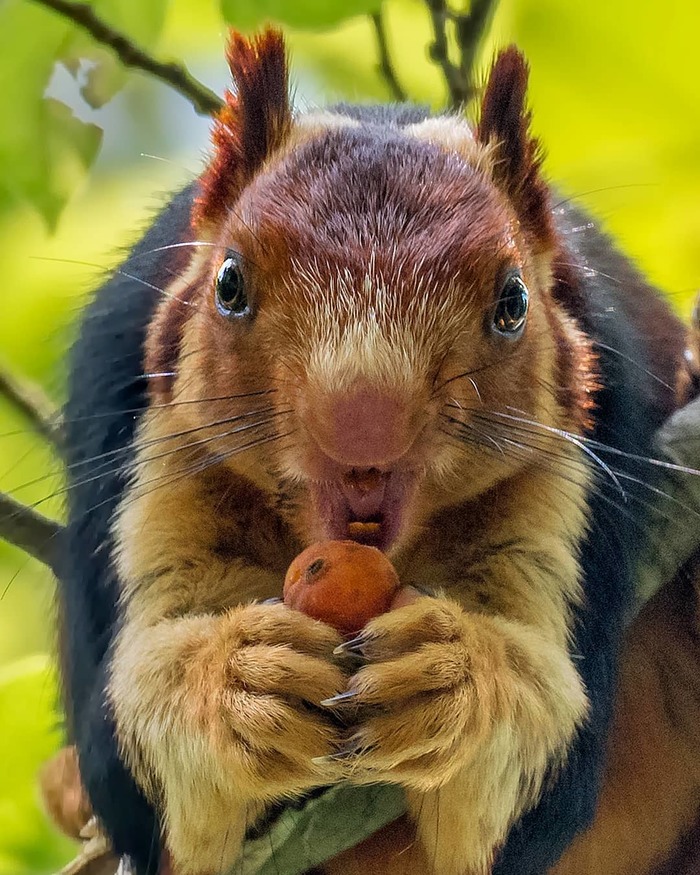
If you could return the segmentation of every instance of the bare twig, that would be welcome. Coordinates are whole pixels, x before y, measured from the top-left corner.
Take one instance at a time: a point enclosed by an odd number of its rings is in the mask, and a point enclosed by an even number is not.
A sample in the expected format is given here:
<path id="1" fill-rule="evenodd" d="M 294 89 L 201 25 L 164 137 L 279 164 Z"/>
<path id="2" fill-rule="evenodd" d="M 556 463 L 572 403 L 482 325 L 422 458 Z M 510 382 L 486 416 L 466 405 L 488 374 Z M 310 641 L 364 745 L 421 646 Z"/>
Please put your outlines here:
<path id="1" fill-rule="evenodd" d="M 450 98 L 450 105 L 454 110 L 465 103 L 466 95 L 462 85 L 462 77 L 458 68 L 453 65 L 449 58 L 449 53 L 447 31 L 447 23 L 451 16 L 444 0 L 426 0 L 430 14 L 433 28 L 434 41 L 430 48 L 430 57 L 442 70 L 447 86 Z"/>
<path id="2" fill-rule="evenodd" d="M 478 49 L 496 6 L 498 0 L 472 0 L 469 13 L 457 14 L 449 9 L 446 0 L 426 0 L 432 21 L 434 40 L 430 48 L 430 57 L 442 70 L 448 90 L 451 109 L 459 109 L 471 101 L 476 94 L 475 79 L 475 71 Z M 455 31 L 455 37 L 460 56 L 458 65 L 450 61 L 449 52 L 448 24 L 453 24 Z"/>
<path id="3" fill-rule="evenodd" d="M 57 541 L 63 528 L 61 524 L 42 515 L 0 491 L 0 537 L 15 545 L 56 571 Z M 36 431 L 56 445 L 60 443 L 60 417 L 53 404 L 37 384 L 13 374 L 8 370 L 0 367 L 0 394 L 8 399 L 29 421 Z"/>
<path id="4" fill-rule="evenodd" d="M 58 543 L 64 528 L 61 524 L 42 515 L 5 494 L 0 492 L 0 536 L 48 566 L 56 573 L 57 564 Z"/>
<path id="5" fill-rule="evenodd" d="M 58 412 L 41 387 L 30 381 L 13 374 L 8 370 L 0 366 L 0 395 L 6 397 L 14 407 L 18 409 L 29 421 L 36 431 L 54 443 L 58 443 L 60 438 L 60 418 Z"/>
<path id="6" fill-rule="evenodd" d="M 405 101 L 407 97 L 406 93 L 398 81 L 396 74 L 392 65 L 389 53 L 381 7 L 379 11 L 371 14 L 371 18 L 374 28 L 377 40 L 377 44 L 379 55 L 379 62 L 378 67 L 388 86 L 394 100 L 401 102 Z"/>
<path id="7" fill-rule="evenodd" d="M 476 91 L 475 78 L 478 50 L 490 23 L 498 0 L 472 0 L 468 14 L 458 16 L 455 20 L 456 37 L 460 52 L 460 69 L 468 96 L 466 100 L 471 100 L 475 95 Z"/>
<path id="8" fill-rule="evenodd" d="M 70 0 L 33 0 L 36 2 L 60 14 L 88 32 L 95 41 L 112 49 L 125 66 L 141 70 L 164 82 L 191 102 L 196 112 L 202 115 L 212 115 L 221 108 L 222 102 L 218 96 L 190 74 L 184 66 L 179 64 L 159 62 L 133 43 L 127 36 L 111 27 L 98 17 L 91 6 L 87 3 Z"/>

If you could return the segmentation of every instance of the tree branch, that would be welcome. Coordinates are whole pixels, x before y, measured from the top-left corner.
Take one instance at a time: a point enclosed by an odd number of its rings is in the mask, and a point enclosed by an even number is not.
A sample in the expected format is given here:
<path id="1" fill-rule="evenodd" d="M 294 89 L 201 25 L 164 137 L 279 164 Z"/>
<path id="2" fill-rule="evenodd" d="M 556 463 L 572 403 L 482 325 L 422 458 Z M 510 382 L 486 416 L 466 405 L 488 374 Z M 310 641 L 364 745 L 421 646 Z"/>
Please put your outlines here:
<path id="1" fill-rule="evenodd" d="M 11 404 L 25 416 L 37 432 L 55 444 L 60 441 L 60 416 L 52 403 L 41 388 L 36 384 L 13 374 L 5 368 L 0 366 L 0 394 L 8 399 Z"/>
<path id="2" fill-rule="evenodd" d="M 56 571 L 56 561 L 59 536 L 63 530 L 63 526 L 17 501 L 4 493 L 0 492 L 0 538 L 8 541 Z M 0 393 L 28 420 L 38 433 L 49 440 L 54 446 L 60 444 L 60 415 L 38 384 L 12 374 L 9 370 L 0 367 Z"/>
<path id="3" fill-rule="evenodd" d="M 471 100 L 476 94 L 475 78 L 478 50 L 490 23 L 497 4 L 497 0 L 472 0 L 468 14 L 458 16 L 455 21 L 457 43 L 460 50 L 460 69 L 463 79 L 465 89 L 468 95 L 467 100 Z"/>
<path id="4" fill-rule="evenodd" d="M 450 107 L 455 110 L 462 108 L 473 99 L 476 93 L 475 76 L 478 49 L 497 4 L 498 0 L 472 0 L 470 12 L 462 14 L 455 14 L 448 8 L 446 0 L 426 0 L 433 28 L 434 40 L 429 50 L 431 59 L 441 68 L 448 88 Z M 451 61 L 449 55 L 448 22 L 454 26 L 456 41 L 460 57 L 458 66 Z"/>
<path id="5" fill-rule="evenodd" d="M 393 99 L 399 102 L 406 101 L 407 97 L 406 93 L 398 81 L 397 77 L 392 65 L 389 53 L 381 7 L 378 12 L 372 13 L 370 17 L 375 31 L 379 56 L 379 62 L 378 67 L 388 86 Z"/>
<path id="6" fill-rule="evenodd" d="M 191 102 L 196 112 L 201 115 L 212 115 L 222 107 L 222 101 L 217 95 L 189 73 L 185 66 L 180 64 L 159 62 L 133 43 L 127 36 L 108 25 L 97 16 L 89 4 L 72 0 L 33 0 L 41 5 L 58 13 L 89 33 L 95 41 L 113 50 L 124 66 L 141 70 L 164 82 Z"/>
<path id="7" fill-rule="evenodd" d="M 57 559 L 59 538 L 65 528 L 61 524 L 42 515 L 5 494 L 0 492 L 0 537 L 23 550 L 49 567 L 57 574 Z"/>
<path id="8" fill-rule="evenodd" d="M 444 0 L 426 0 L 430 15 L 433 28 L 434 40 L 429 50 L 430 57 L 442 70 L 447 85 L 451 108 L 455 109 L 460 107 L 466 100 L 462 86 L 460 71 L 450 62 L 449 55 L 447 33 L 447 24 L 450 14 Z"/>

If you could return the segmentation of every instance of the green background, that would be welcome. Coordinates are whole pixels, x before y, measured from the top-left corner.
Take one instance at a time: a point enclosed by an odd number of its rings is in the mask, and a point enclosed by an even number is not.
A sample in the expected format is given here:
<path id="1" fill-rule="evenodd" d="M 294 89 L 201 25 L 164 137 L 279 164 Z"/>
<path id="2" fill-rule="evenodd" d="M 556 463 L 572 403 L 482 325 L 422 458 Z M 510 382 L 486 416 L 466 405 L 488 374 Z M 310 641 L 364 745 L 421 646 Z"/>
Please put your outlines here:
<path id="1" fill-rule="evenodd" d="M 126 74 L 52 13 L 27 0 L 0 0 L 0 362 L 40 382 L 57 402 L 62 398 L 63 362 L 75 319 L 90 289 L 138 233 L 166 193 L 198 173 L 207 149 L 207 125 L 184 100 L 140 74 Z M 502 0 L 482 60 L 487 61 L 495 47 L 515 40 L 530 57 L 534 127 L 547 147 L 547 171 L 566 194 L 578 197 L 668 295 L 674 307 L 687 317 L 700 279 L 700 94 L 696 42 L 700 16 L 695 0 L 668 0 L 664 4 L 626 0 Z M 390 95 L 377 71 L 374 35 L 366 13 L 376 5 L 366 0 L 285 0 L 201 2 L 194 0 L 101 0 L 95 4 L 104 17 L 163 58 L 184 59 L 196 75 L 219 93 L 227 82 L 222 49 L 226 15 L 246 30 L 269 18 L 285 22 L 298 105 L 317 105 L 333 99 L 384 100 Z M 47 571 L 15 550 L 0 543 L 0 875 L 49 872 L 64 863 L 73 848 L 50 829 L 38 805 L 34 777 L 39 763 L 61 744 L 60 722 L 50 655 L 54 648 L 54 586 Z M 61 514 L 60 471 L 48 448 L 28 431 L 26 424 L 0 399 L 0 488 L 50 514 Z M 445 99 L 440 76 L 426 59 L 430 30 L 426 5 L 418 0 L 393 0 L 384 4 L 390 47 L 400 80 L 412 98 L 439 107 Z M 74 78 L 55 61 L 58 56 L 82 57 L 97 65 L 89 77 L 85 61 L 77 74 L 93 104 L 119 94 L 98 111 L 83 102 Z M 74 107 L 83 125 L 58 104 L 40 99 L 47 92 Z"/>

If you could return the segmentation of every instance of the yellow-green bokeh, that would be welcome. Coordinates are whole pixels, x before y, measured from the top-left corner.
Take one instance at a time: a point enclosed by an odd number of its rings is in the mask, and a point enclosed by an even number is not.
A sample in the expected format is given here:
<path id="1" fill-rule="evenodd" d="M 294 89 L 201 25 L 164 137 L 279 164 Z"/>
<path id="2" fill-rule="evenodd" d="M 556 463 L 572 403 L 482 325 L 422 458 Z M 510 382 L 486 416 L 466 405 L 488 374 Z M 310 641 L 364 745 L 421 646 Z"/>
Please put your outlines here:
<path id="1" fill-rule="evenodd" d="M 696 0 L 669 0 L 664 4 L 626 0 L 592 0 L 585 4 L 561 0 L 502 0 L 485 58 L 499 45 L 516 40 L 530 57 L 534 128 L 547 148 L 547 170 L 565 194 L 578 196 L 686 316 L 700 282 L 700 82 L 694 48 L 700 19 Z M 64 358 L 76 314 L 104 268 L 117 262 L 119 249 L 133 240 L 165 193 L 196 174 L 207 146 L 205 130 L 186 103 L 171 103 L 161 88 L 131 75 L 119 112 L 117 128 L 107 126 L 105 150 L 112 154 L 81 184 L 52 237 L 29 207 L 0 212 L 0 361 L 41 382 L 55 399 L 60 401 Z M 67 845 L 50 838 L 30 780 L 36 765 L 57 744 L 61 734 L 52 729 L 53 684 L 44 658 L 27 656 L 53 651 L 53 585 L 47 572 L 15 550 L 0 544 L 0 763 L 15 763 L 16 768 L 4 770 L 0 809 L 0 873 L 45 873 L 62 862 Z M 367 19 L 354 19 L 331 32 L 289 32 L 297 100 L 302 105 L 336 99 L 386 99 L 389 93 L 377 73 L 373 33 Z M 5 403 L 0 401 L 0 487 L 54 515 L 61 512 L 59 467 L 48 450 Z M 444 98 L 440 77 L 426 57 L 430 20 L 421 0 L 388 0 L 385 11 L 391 49 L 400 79 L 413 99 L 439 106 Z M 224 28 L 215 3 L 173 0 L 158 54 L 186 58 L 192 69 L 215 85 L 224 81 L 222 46 Z M 157 142 L 159 159 L 142 157 Z"/>

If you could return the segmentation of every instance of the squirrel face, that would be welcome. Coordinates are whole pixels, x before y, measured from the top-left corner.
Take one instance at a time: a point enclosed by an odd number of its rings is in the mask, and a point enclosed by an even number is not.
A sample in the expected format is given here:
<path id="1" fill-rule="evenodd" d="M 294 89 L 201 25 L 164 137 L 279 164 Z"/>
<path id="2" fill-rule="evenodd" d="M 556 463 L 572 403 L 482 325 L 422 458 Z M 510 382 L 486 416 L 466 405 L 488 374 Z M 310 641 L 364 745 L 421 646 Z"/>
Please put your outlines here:
<path id="1" fill-rule="evenodd" d="M 227 429 L 208 446 L 274 497 L 282 491 L 295 497 L 304 539 L 355 537 L 389 550 L 436 509 L 472 498 L 528 463 L 527 453 L 493 453 L 510 410 L 554 428 L 575 426 L 570 408 L 553 386 L 568 388 L 583 375 L 579 366 L 588 349 L 573 322 L 551 296 L 552 240 L 545 197 L 529 164 L 519 180 L 502 176 L 504 162 L 491 130 L 480 137 L 459 117 L 432 119 L 392 130 L 327 112 L 319 122 L 276 120 L 285 133 L 222 204 L 220 179 L 212 195 L 212 180 L 205 177 L 200 221 L 210 239 L 193 258 L 185 280 L 165 300 L 149 337 L 150 369 L 177 373 L 165 393 L 197 403 L 178 406 L 191 427 L 227 422 L 253 408 L 264 411 L 270 439 L 233 456 Z M 510 149 L 531 149 L 522 132 L 522 105 L 512 126 Z"/>

